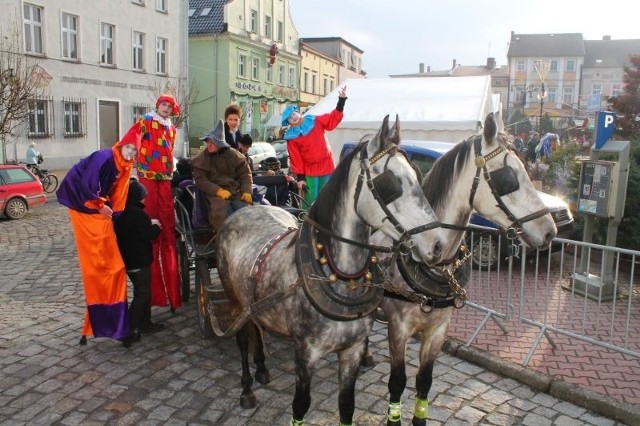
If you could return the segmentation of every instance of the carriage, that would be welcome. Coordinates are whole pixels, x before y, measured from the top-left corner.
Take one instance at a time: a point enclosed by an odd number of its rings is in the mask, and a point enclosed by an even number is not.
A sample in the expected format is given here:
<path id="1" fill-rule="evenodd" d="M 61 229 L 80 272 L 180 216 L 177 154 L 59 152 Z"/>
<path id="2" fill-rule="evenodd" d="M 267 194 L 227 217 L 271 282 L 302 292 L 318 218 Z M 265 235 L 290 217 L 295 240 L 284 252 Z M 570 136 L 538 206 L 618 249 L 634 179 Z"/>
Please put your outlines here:
<path id="1" fill-rule="evenodd" d="M 188 302 L 191 297 L 191 271 L 194 271 L 196 307 L 198 327 L 203 337 L 211 337 L 215 334 L 223 335 L 224 331 L 218 328 L 219 322 L 225 322 L 227 314 L 225 310 L 225 294 L 218 280 L 211 279 L 217 275 L 215 268 L 215 238 L 208 221 L 208 205 L 203 193 L 199 191 L 192 180 L 188 179 L 180 183 L 174 194 L 174 200 L 176 215 L 176 241 L 179 277 L 183 302 Z M 254 202 L 258 204 L 278 205 L 300 219 L 308 207 L 305 200 L 290 186 L 288 177 L 284 173 L 269 174 L 265 171 L 259 171 L 253 176 L 254 188 Z"/>

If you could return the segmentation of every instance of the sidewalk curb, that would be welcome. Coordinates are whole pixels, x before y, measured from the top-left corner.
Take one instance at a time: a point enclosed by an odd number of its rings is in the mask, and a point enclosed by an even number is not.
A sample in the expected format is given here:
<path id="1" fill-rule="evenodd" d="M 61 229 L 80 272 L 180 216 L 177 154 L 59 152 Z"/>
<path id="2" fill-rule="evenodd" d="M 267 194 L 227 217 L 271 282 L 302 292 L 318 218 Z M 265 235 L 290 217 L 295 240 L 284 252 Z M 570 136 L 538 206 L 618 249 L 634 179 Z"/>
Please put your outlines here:
<path id="1" fill-rule="evenodd" d="M 525 384 L 536 390 L 544 392 L 555 397 L 593 411 L 604 416 L 632 426 L 640 426 L 640 406 L 628 403 L 566 382 L 559 378 L 535 371 L 529 368 L 501 358 L 488 352 L 469 346 L 465 346 L 465 343 L 457 339 L 449 337 L 442 350 L 449 354 Z"/>

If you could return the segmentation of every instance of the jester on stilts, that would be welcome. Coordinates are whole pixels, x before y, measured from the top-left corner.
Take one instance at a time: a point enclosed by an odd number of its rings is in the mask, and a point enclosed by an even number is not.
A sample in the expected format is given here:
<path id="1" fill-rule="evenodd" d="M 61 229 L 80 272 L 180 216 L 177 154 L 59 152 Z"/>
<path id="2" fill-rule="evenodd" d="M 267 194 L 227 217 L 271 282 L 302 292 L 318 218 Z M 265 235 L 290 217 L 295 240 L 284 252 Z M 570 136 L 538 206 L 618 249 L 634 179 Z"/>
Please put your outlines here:
<path id="1" fill-rule="evenodd" d="M 158 219 L 161 224 L 161 234 L 153 243 L 153 262 L 151 266 L 151 306 L 170 306 L 172 311 L 182 305 L 180 290 L 175 240 L 175 218 L 174 205 L 171 187 L 171 180 L 174 168 L 173 157 L 173 151 L 176 134 L 176 128 L 172 123 L 170 117 L 179 115 L 181 107 L 172 95 L 164 94 L 156 100 L 156 111 L 144 115 L 142 120 L 146 130 L 143 135 L 137 161 L 137 169 L 139 180 L 147 190 L 147 196 L 145 200 L 145 212 L 153 219 Z M 150 327 L 155 329 L 149 331 L 158 331 L 163 325 L 151 323 Z"/>

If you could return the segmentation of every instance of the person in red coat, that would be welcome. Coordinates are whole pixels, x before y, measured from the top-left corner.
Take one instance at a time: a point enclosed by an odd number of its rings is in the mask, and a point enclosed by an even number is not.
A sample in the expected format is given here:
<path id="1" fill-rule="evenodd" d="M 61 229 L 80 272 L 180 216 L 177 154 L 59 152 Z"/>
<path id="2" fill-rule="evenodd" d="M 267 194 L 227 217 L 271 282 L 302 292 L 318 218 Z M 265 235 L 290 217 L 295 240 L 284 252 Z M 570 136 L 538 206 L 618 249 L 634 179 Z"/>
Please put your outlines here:
<path id="1" fill-rule="evenodd" d="M 153 241 L 153 261 L 151 267 L 151 306 L 165 306 L 170 305 L 172 311 L 181 306 L 181 298 L 178 274 L 177 259 L 175 240 L 175 216 L 171 183 L 174 168 L 173 159 L 173 151 L 176 134 L 176 130 L 169 117 L 180 115 L 180 106 L 174 97 L 168 94 L 163 94 L 156 100 L 156 111 L 144 115 L 143 121 L 146 131 L 143 136 L 137 159 L 137 169 L 139 180 L 145 187 L 147 191 L 144 210 L 150 217 L 158 219 L 161 225 L 161 235 Z"/>
<path id="2" fill-rule="evenodd" d="M 317 116 L 311 115 L 302 115 L 296 105 L 290 105 L 284 111 L 282 117 L 282 126 L 289 126 L 283 137 L 287 142 L 291 171 L 296 176 L 298 189 L 307 188 L 305 199 L 309 205 L 316 199 L 320 191 L 328 181 L 335 168 L 332 153 L 324 132 L 334 130 L 340 123 L 343 117 L 343 109 L 347 98 L 345 85 L 338 90 L 339 99 L 336 108 L 329 113 Z"/>

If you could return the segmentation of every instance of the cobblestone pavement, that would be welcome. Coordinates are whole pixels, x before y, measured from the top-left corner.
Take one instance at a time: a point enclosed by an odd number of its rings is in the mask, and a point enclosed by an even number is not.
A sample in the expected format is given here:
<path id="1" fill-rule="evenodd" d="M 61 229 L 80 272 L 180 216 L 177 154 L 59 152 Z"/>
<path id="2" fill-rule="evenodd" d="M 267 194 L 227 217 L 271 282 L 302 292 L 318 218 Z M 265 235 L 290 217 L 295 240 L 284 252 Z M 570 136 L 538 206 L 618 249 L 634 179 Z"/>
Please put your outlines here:
<path id="1" fill-rule="evenodd" d="M 202 339 L 197 328 L 194 303 L 190 302 L 173 314 L 167 309 L 154 308 L 154 319 L 165 323 L 168 330 L 152 335 L 144 335 L 142 341 L 127 349 L 110 339 L 89 339 L 87 346 L 78 346 L 84 305 L 81 283 L 74 242 L 66 210 L 53 199 L 18 221 L 0 220 L 0 411 L 0 425 L 36 424 L 111 424 L 116 425 L 145 424 L 288 425 L 295 379 L 292 347 L 289 341 L 267 335 L 268 363 L 272 377 L 271 384 L 254 386 L 259 406 L 247 411 L 239 407 L 240 364 L 235 339 Z M 429 413 L 430 425 L 486 424 L 491 425 L 608 425 L 637 424 L 637 418 L 624 418 L 620 413 L 605 417 L 449 354 L 442 353 L 435 368 Z M 355 425 L 386 425 L 388 357 L 385 327 L 376 323 L 371 338 L 376 366 L 363 371 L 357 383 Z M 319 365 L 312 383 L 312 406 L 307 418 L 308 425 L 338 425 L 336 355 L 328 355 Z M 411 341 L 409 351 L 409 386 L 404 395 L 403 424 L 408 425 L 414 396 L 413 378 L 416 372 L 418 341 Z"/>

